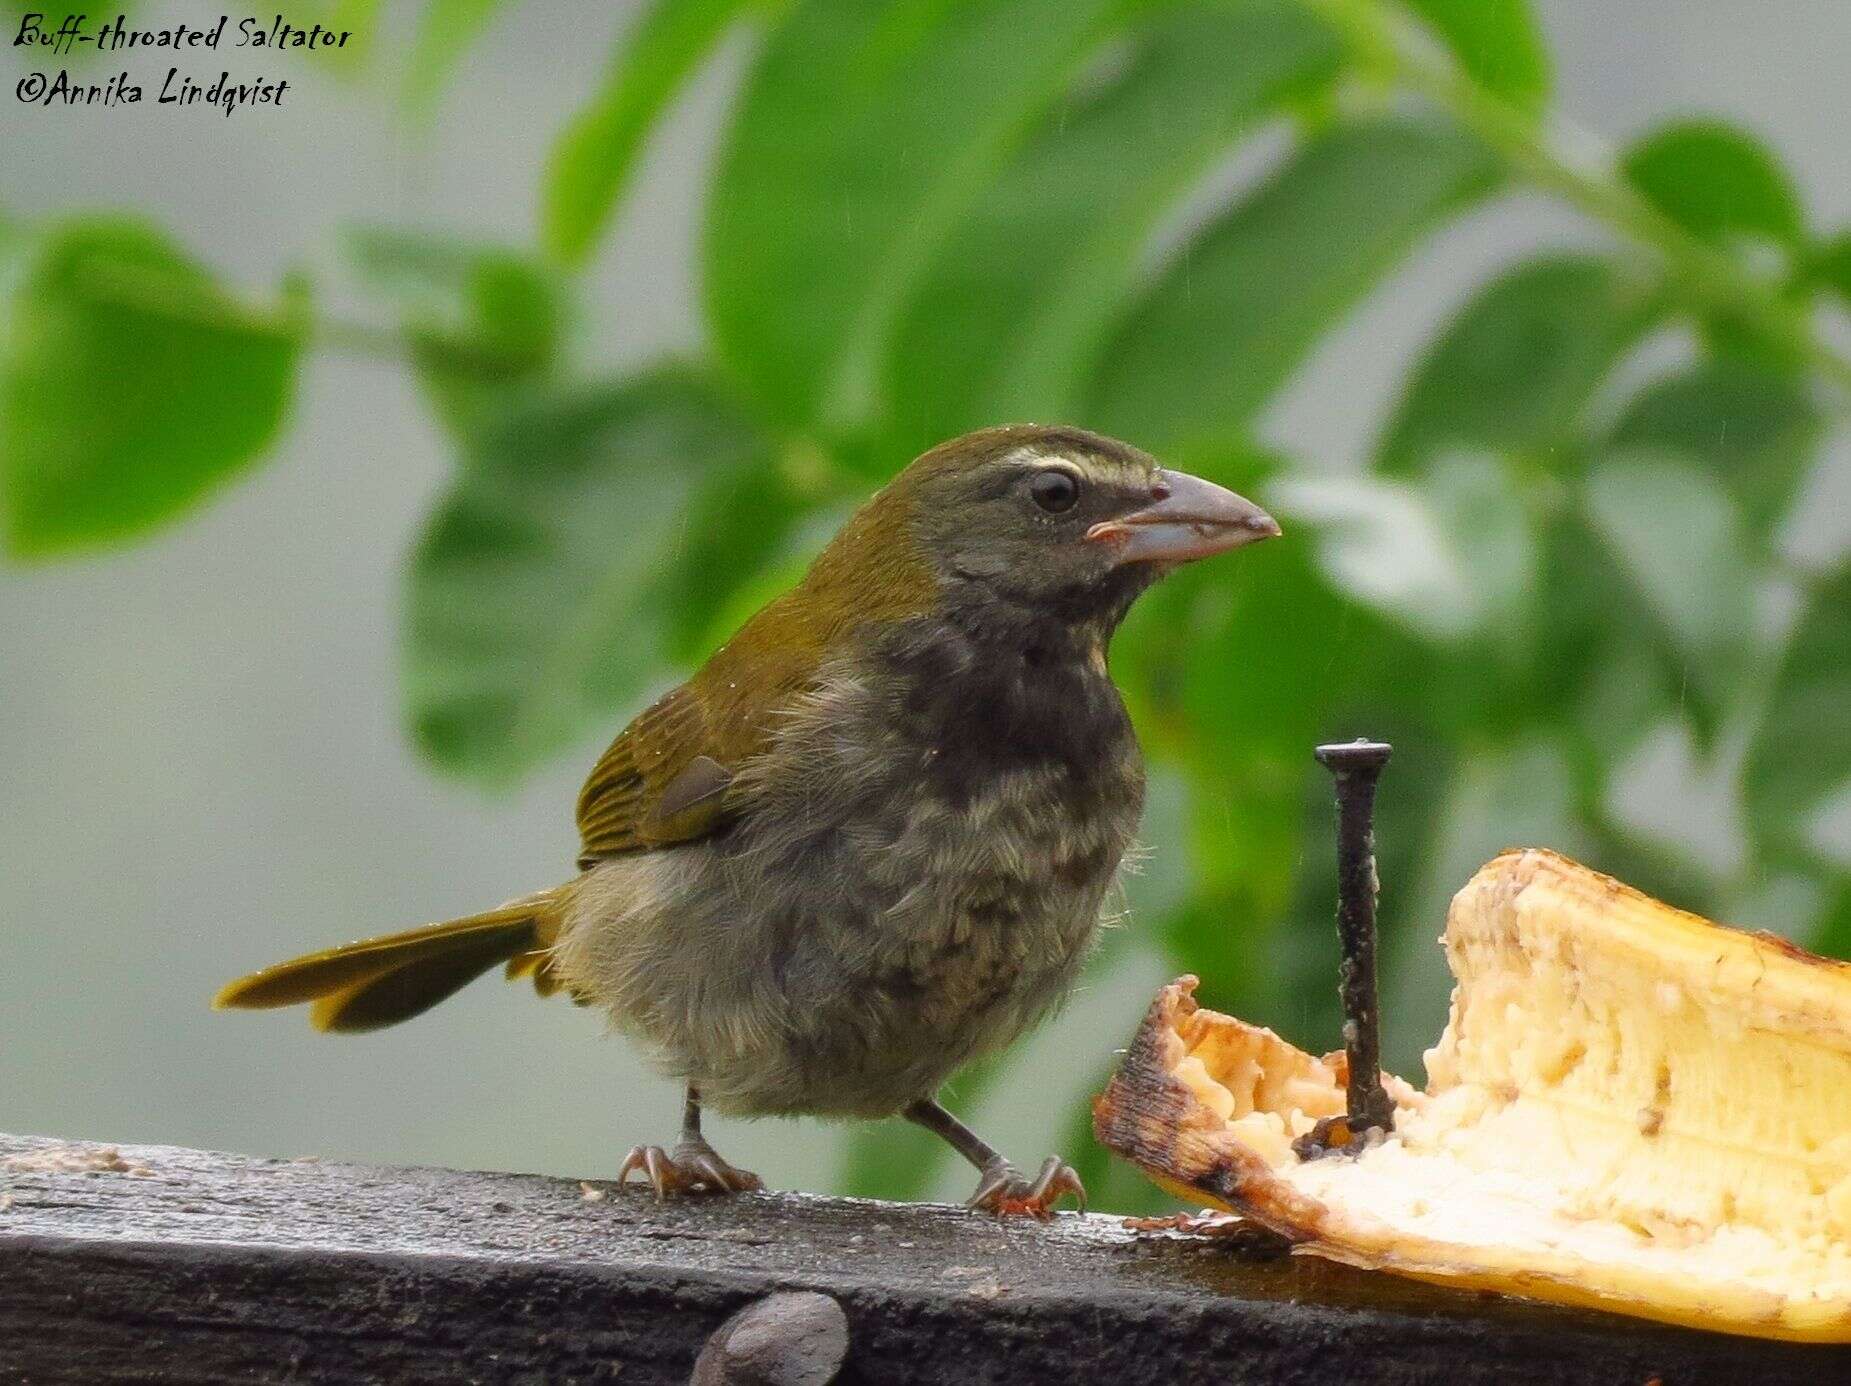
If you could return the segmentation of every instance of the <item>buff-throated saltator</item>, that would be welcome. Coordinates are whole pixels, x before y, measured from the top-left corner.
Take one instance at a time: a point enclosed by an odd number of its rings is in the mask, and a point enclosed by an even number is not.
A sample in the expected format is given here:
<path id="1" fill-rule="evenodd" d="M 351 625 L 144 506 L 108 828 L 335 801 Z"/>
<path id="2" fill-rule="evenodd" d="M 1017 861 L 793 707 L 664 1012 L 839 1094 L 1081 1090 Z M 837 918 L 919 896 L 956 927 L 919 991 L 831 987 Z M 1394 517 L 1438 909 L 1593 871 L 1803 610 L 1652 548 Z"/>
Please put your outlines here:
<path id="1" fill-rule="evenodd" d="M 926 452 L 853 515 L 795 588 L 762 608 L 695 675 L 640 714 L 600 758 L 579 797 L 580 873 L 564 884 L 474 916 L 311 954 L 230 983 L 217 1005 L 261 1008 L 309 1001 L 317 1028 L 363 1032 L 417 1015 L 494 966 L 602 1009 L 687 1088 L 680 1144 L 633 1148 L 621 1172 L 641 1169 L 659 1193 L 753 1190 L 760 1180 L 726 1163 L 700 1135 L 700 1112 L 878 1117 L 898 1112 L 942 1136 L 982 1172 L 972 1206 L 1041 1215 L 1079 1180 L 1057 1155 L 1030 1182 L 934 1099 L 940 1084 L 969 1059 L 1005 1046 L 1061 1002 L 1079 972 L 1141 810 L 1145 777 L 1136 738 L 1106 664 L 1106 644 L 1133 600 L 1173 566 L 1278 534 L 1276 522 L 1250 502 L 1208 481 L 1164 469 L 1138 449 L 1073 427 L 1014 426 L 974 432 Z"/>

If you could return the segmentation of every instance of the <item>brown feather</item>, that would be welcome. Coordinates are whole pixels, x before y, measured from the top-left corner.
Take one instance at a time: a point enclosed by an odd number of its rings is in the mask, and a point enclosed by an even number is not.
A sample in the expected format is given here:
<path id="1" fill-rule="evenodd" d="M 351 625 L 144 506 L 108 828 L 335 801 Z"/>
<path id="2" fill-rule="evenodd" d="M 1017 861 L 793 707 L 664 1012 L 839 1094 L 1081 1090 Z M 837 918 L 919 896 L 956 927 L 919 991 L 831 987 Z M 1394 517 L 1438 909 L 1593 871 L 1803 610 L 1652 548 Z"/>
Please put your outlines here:
<path id="1" fill-rule="evenodd" d="M 560 991 L 561 983 L 552 964 L 552 949 L 538 948 L 516 955 L 508 960 L 504 973 L 507 980 L 517 980 L 523 977 L 530 977 L 536 994 L 546 999 Z"/>
<path id="2" fill-rule="evenodd" d="M 452 950 L 422 956 L 345 989 L 318 998 L 310 1008 L 311 1025 L 324 1032 L 359 1033 L 382 1028 L 407 1020 L 433 1007 L 502 961 L 507 955 L 503 940 L 490 935 L 472 938 Z"/>
<path id="3" fill-rule="evenodd" d="M 482 914 L 323 950 L 268 967 L 226 985 L 213 1000 L 215 1008 L 271 1008 L 318 1000 L 364 986 L 387 975 L 431 959 L 463 955 L 494 954 L 487 966 L 531 949 L 543 932 L 551 932 L 551 914 L 558 901 L 551 891 Z"/>
<path id="4" fill-rule="evenodd" d="M 763 608 L 691 678 L 646 709 L 612 743 L 590 774 L 580 795 L 581 868 L 612 855 L 697 839 L 725 826 L 733 809 L 732 797 L 723 790 L 678 805 L 668 791 L 703 757 L 727 777 L 768 745 L 777 718 L 813 685 L 817 669 L 840 642 L 865 623 L 895 620 L 930 608 L 937 586 L 908 529 L 909 487 L 896 482 L 863 507 L 818 558 L 799 585 Z"/>

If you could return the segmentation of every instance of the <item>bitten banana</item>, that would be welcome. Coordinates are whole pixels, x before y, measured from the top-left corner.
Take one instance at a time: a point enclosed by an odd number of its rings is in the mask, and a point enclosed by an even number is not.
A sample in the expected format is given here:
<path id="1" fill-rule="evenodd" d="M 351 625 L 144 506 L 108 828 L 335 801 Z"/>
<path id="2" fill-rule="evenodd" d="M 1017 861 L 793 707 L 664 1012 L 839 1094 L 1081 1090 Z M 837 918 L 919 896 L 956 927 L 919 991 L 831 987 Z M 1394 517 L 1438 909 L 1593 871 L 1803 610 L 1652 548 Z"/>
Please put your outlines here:
<path id="1" fill-rule="evenodd" d="M 1313 1058 L 1267 1030 L 1197 1007 L 1188 976 L 1161 991 L 1094 1114 L 1099 1138 L 1179 1196 L 1238 1211 L 1291 1240 L 1299 1251 L 1460 1287 L 1488 1289 L 1706 1328 L 1780 1338 L 1851 1342 L 1851 966 L 1812 955 L 1774 936 L 1729 929 L 1672 908 L 1549 851 L 1527 850 L 1498 856 L 1453 899 L 1443 944 L 1456 981 L 1447 1030 L 1426 1056 L 1427 1090 L 1386 1079 L 1396 1106 L 1394 1133 L 1359 1155 L 1301 1159 L 1291 1143 L 1344 1106 L 1344 1057 Z"/>

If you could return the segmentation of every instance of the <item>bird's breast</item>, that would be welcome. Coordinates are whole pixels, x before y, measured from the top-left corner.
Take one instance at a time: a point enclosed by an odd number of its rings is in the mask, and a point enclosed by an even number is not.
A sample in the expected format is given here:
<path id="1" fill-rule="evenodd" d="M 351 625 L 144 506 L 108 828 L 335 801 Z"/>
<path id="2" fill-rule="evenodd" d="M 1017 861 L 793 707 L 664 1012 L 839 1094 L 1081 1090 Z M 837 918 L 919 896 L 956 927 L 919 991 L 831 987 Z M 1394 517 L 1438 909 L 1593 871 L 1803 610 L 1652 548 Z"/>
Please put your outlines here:
<path id="1" fill-rule="evenodd" d="M 1117 694 L 1095 661 L 982 650 L 952 631 L 914 629 L 830 663 L 807 692 L 778 715 L 767 748 L 740 766 L 731 789 L 740 807 L 727 831 L 683 846 L 611 860 L 587 874 L 559 956 L 573 987 L 606 1005 L 620 1026 L 644 1039 L 667 1070 L 694 1083 L 716 1109 L 746 1113 L 809 1112 L 879 1115 L 929 1093 L 973 1056 L 1003 1046 L 1055 1006 L 1074 983 L 1142 807 L 1143 777 L 1135 740 Z"/>
<path id="2" fill-rule="evenodd" d="M 780 962 L 801 994 L 804 978 L 843 962 L 859 985 L 908 1012 L 906 1022 L 920 1027 L 1020 1029 L 1060 997 L 1084 955 L 1141 811 L 1144 777 L 1134 735 L 1116 690 L 1094 659 L 1040 660 L 1022 651 L 985 651 L 951 630 L 896 631 L 873 650 L 831 666 L 746 775 L 752 804 L 732 849 L 779 884 L 793 926 Z"/>

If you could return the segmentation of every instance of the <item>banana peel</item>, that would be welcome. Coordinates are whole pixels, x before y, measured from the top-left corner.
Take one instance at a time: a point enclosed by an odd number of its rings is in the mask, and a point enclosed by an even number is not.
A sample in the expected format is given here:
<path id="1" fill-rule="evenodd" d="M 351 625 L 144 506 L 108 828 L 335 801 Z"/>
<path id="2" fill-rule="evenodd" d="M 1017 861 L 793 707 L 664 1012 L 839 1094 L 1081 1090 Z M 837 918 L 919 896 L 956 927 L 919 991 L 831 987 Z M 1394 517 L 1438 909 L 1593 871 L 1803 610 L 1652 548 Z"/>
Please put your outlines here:
<path id="1" fill-rule="evenodd" d="M 1295 1251 L 1459 1288 L 1495 1291 L 1696 1327 L 1781 1339 L 1851 1343 L 1851 966 L 1810 954 L 1772 935 L 1737 931 L 1674 909 L 1555 853 L 1534 849 L 1506 853 L 1484 866 L 1452 901 L 1443 944 L 1456 981 L 1447 1028 L 1426 1059 L 1426 1090 L 1387 1076 L 1395 1129 L 1358 1152 L 1302 1157 L 1292 1143 L 1346 1108 L 1344 1057 L 1305 1054 L 1270 1031 L 1197 1006 L 1192 976 L 1162 988 L 1094 1112 L 1097 1137 L 1177 1196 L 1238 1213 L 1291 1242 Z"/>

